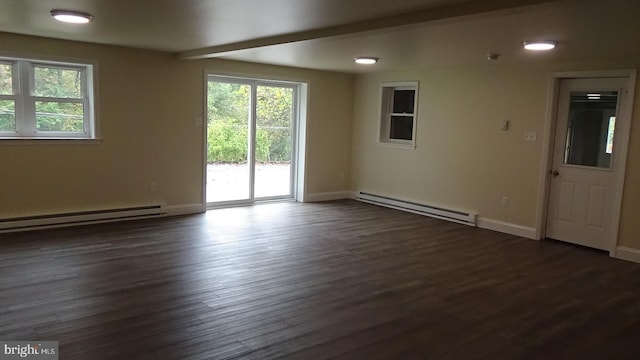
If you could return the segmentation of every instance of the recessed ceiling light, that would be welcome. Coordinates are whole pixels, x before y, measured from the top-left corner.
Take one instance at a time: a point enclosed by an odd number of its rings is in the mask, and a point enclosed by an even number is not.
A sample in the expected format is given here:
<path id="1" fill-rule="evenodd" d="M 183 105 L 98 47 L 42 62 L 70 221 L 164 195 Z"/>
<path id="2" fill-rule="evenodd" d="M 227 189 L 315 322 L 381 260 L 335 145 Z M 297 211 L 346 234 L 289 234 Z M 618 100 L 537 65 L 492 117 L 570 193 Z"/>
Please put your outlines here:
<path id="1" fill-rule="evenodd" d="M 51 16 L 55 19 L 62 22 L 78 24 L 85 24 L 91 21 L 93 17 L 91 14 L 76 11 L 64 10 L 51 10 Z"/>
<path id="2" fill-rule="evenodd" d="M 374 64 L 378 62 L 379 58 L 375 57 L 355 57 L 354 60 L 357 64 L 370 65 Z"/>
<path id="3" fill-rule="evenodd" d="M 557 45 L 558 41 L 524 41 L 523 44 L 524 48 L 528 50 L 539 51 L 544 51 L 554 49 Z"/>

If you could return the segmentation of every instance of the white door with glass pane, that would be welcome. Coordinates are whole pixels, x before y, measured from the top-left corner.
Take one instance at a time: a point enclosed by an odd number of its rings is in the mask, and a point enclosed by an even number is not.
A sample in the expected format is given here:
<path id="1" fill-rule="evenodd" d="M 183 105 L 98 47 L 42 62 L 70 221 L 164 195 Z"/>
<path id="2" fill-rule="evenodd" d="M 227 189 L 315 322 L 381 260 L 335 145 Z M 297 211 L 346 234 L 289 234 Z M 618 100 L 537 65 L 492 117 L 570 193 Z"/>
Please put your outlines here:
<path id="1" fill-rule="evenodd" d="M 256 200 L 266 200 L 292 198 L 295 166 L 294 162 L 297 89 L 298 84 L 213 76 L 209 76 L 207 90 L 207 155 L 206 200 L 208 204 L 215 205 L 252 202 Z"/>
<path id="2" fill-rule="evenodd" d="M 624 165 L 616 154 L 616 142 L 623 134 L 615 131 L 626 118 L 619 116 L 621 105 L 626 100 L 627 78 L 601 79 L 565 79 L 560 81 L 555 137 L 546 237 L 600 249 L 609 250 L 616 223 L 614 216 L 614 199 L 615 187 L 623 185 L 615 183 L 616 175 Z"/>

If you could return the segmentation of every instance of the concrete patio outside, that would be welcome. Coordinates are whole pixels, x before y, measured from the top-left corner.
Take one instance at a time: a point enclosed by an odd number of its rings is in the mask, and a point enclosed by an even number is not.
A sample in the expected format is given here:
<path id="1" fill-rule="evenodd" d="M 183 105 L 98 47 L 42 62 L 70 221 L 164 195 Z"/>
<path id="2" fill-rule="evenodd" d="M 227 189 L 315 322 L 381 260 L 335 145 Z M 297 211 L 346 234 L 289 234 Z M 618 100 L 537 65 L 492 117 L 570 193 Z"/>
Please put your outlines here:
<path id="1" fill-rule="evenodd" d="M 248 164 L 207 164 L 206 187 L 206 203 L 221 201 L 243 200 L 249 198 L 249 169 Z M 266 163 L 255 165 L 255 198 L 279 196 L 287 196 L 291 195 L 290 191 L 291 171 L 290 164 L 286 163 Z"/>

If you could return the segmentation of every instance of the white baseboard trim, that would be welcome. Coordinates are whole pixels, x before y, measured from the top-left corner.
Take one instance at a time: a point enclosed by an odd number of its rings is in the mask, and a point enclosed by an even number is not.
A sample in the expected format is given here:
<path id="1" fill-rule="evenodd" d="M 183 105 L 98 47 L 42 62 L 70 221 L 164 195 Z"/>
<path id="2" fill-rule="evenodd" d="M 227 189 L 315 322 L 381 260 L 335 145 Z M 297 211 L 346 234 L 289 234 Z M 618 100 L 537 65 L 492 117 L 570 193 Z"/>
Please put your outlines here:
<path id="1" fill-rule="evenodd" d="M 192 204 L 176 205 L 166 206 L 167 214 L 169 216 L 177 216 L 182 215 L 202 213 L 206 211 L 206 207 L 204 204 L 200 204 L 196 203 L 197 204 Z"/>
<path id="2" fill-rule="evenodd" d="M 619 246 L 621 247 L 617 247 L 615 254 L 615 258 L 633 262 L 640 263 L 640 250 L 626 247 Z"/>
<path id="3" fill-rule="evenodd" d="M 353 196 L 351 191 L 339 191 L 335 192 L 331 192 L 317 193 L 307 194 L 304 199 L 304 202 L 318 202 L 335 200 L 346 199 L 352 198 Z"/>
<path id="4" fill-rule="evenodd" d="M 481 217 L 477 217 L 477 227 L 509 234 L 530 239 L 537 240 L 536 233 L 536 229 L 531 227 L 527 227 L 520 225 L 500 221 Z"/>

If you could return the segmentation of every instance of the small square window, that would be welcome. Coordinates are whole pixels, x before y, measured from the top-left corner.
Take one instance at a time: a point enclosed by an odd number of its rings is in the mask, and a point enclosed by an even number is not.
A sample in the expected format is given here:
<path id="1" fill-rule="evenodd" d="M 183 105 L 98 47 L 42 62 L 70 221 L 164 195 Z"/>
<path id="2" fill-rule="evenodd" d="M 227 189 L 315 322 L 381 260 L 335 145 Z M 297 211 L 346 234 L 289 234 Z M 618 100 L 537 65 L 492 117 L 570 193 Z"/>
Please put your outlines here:
<path id="1" fill-rule="evenodd" d="M 381 86 L 381 116 L 379 140 L 382 143 L 386 143 L 404 145 L 411 147 L 415 147 L 415 133 L 417 114 L 417 104 L 418 82 L 404 82 L 400 83 L 383 83 Z"/>

